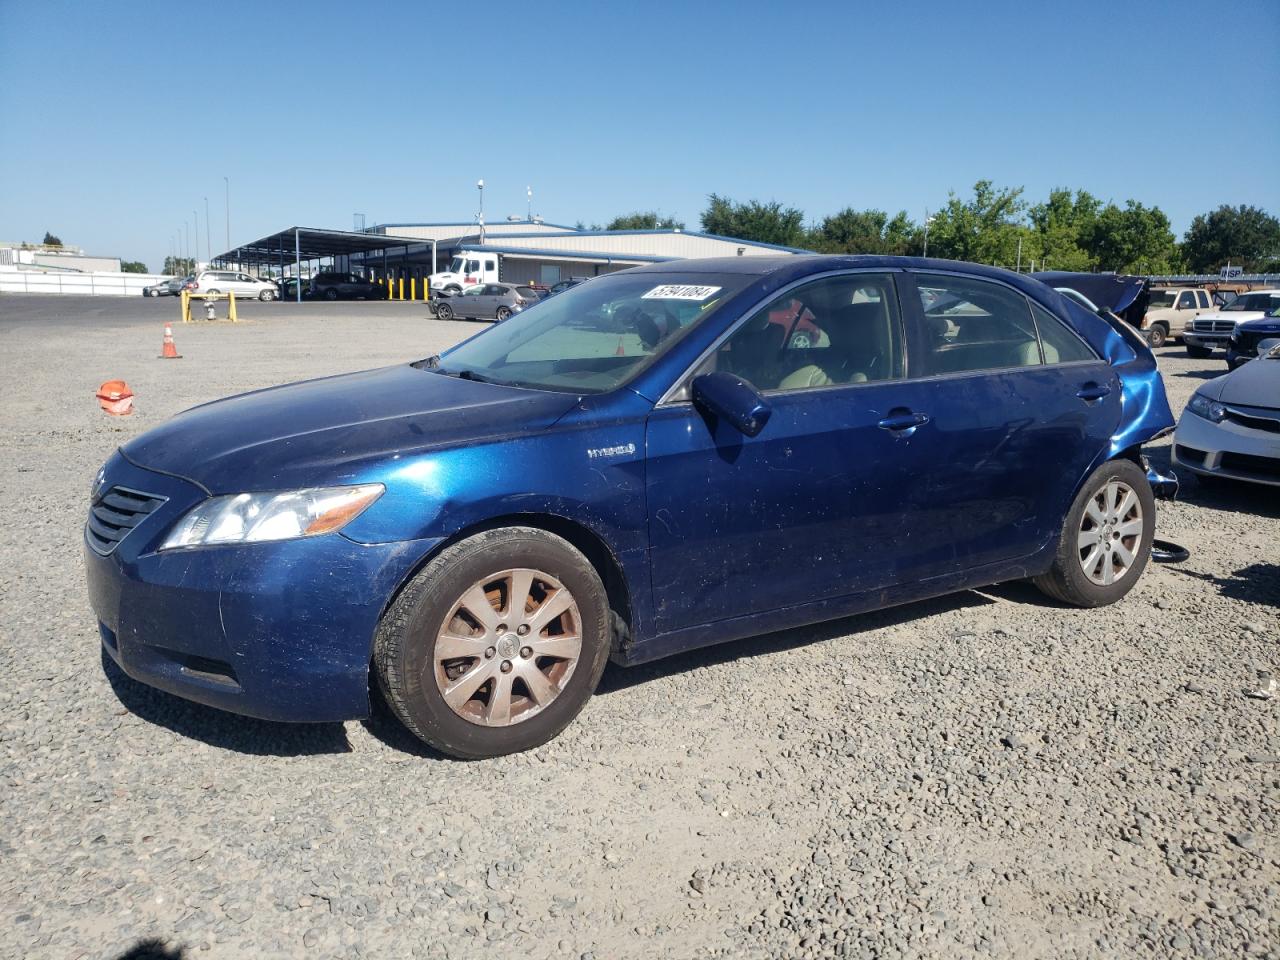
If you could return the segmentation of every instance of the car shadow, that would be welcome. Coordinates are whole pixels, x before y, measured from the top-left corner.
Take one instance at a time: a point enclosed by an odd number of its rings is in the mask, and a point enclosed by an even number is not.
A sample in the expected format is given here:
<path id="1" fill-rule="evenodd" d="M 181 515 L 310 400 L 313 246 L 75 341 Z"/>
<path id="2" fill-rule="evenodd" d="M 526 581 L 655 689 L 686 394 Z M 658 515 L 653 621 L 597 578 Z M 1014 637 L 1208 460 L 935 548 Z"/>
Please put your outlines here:
<path id="1" fill-rule="evenodd" d="M 247 755 L 288 757 L 346 753 L 352 751 L 343 723 L 296 724 L 262 720 L 231 713 L 186 700 L 129 678 L 104 650 L 101 655 L 104 673 L 113 691 L 123 707 L 140 719 L 188 738 L 216 747 Z"/>
<path id="2" fill-rule="evenodd" d="M 675 675 L 705 667 L 729 663 L 746 658 L 779 652 L 909 622 L 924 617 L 956 610 L 990 605 L 997 601 L 974 591 L 962 591 L 944 596 L 828 621 L 804 627 L 775 632 L 701 648 L 647 663 L 626 667 L 610 662 L 596 691 L 597 695 L 608 695 L 660 677 Z M 1041 602 L 1048 599 L 1033 588 L 1029 588 Z"/>
<path id="3" fill-rule="evenodd" d="M 1183 371 L 1171 374 L 1165 374 L 1168 376 L 1207 380 L 1216 378 L 1230 372 L 1225 366 L 1220 368 L 1189 371 Z"/>
<path id="4" fill-rule="evenodd" d="M 370 699 L 371 709 L 368 717 L 360 721 L 365 730 L 375 739 L 394 750 L 423 759 L 458 762 L 470 762 L 442 754 L 416 737 L 403 725 L 387 703 L 377 682 L 373 680 L 371 667 Z"/>
<path id="5" fill-rule="evenodd" d="M 114 960 L 183 960 L 187 955 L 186 948 L 180 945 L 169 947 L 163 940 L 156 938 L 151 938 L 138 941 Z"/>
<path id="6" fill-rule="evenodd" d="M 1224 577 L 1180 567 L 1170 567 L 1173 571 L 1179 574 L 1213 584 L 1225 598 L 1280 607 L 1280 564 L 1260 562 L 1239 569 Z"/>
<path id="7" fill-rule="evenodd" d="M 1226 479 L 1205 480 L 1187 471 L 1182 471 L 1179 475 L 1180 484 L 1179 499 L 1188 503 L 1212 509 L 1253 515 L 1270 518 L 1280 518 L 1280 501 L 1276 487 Z"/>

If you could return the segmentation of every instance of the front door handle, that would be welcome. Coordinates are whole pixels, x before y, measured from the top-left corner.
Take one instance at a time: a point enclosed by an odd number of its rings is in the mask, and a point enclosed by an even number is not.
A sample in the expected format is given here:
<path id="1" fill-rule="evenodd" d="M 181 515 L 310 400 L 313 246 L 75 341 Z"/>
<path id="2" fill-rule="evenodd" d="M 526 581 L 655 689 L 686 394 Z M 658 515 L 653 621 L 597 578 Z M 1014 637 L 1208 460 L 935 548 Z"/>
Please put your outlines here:
<path id="1" fill-rule="evenodd" d="M 1101 384 L 1091 383 L 1086 385 L 1077 392 L 1076 396 L 1088 402 L 1093 402 L 1101 399 L 1107 396 L 1111 393 L 1111 387 Z"/>
<path id="2" fill-rule="evenodd" d="M 917 427 L 923 426 L 931 420 L 927 414 L 905 411 L 892 413 L 877 423 L 879 427 L 899 435 L 911 435 Z"/>

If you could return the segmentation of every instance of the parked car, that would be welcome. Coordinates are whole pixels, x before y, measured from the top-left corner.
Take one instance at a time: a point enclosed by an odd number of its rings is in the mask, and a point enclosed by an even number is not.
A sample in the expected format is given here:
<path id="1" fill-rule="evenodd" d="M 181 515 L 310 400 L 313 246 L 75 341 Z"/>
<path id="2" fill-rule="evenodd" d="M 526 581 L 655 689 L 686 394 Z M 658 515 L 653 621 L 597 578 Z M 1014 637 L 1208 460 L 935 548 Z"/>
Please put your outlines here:
<path id="1" fill-rule="evenodd" d="M 416 736 L 457 757 L 487 757 L 530 748 L 554 738 L 587 703 L 609 658 L 631 665 L 697 647 L 999 582 L 1030 578 L 1057 601 L 1088 608 L 1120 600 L 1147 566 L 1156 520 L 1155 499 L 1177 486 L 1147 466 L 1140 449 L 1174 425 L 1153 354 L 1132 329 L 1088 313 L 1028 276 L 973 264 L 878 257 L 761 256 L 658 263 L 593 279 L 427 360 L 263 390 L 196 407 L 126 442 L 95 477 L 85 533 L 87 580 L 105 651 L 134 679 L 213 706 L 274 720 L 338 721 L 368 714 L 370 671 L 394 712 Z M 792 347 L 770 313 L 795 299 L 828 337 L 826 347 Z"/>
<path id="2" fill-rule="evenodd" d="M 1215 349 L 1226 348 L 1238 323 L 1260 319 L 1280 306 L 1280 289 L 1269 289 L 1242 293 L 1220 310 L 1202 313 L 1184 326 L 1184 340 L 1188 357 L 1202 359 L 1211 356 Z"/>
<path id="3" fill-rule="evenodd" d="M 1159 324 L 1153 325 L 1147 322 L 1149 293 L 1147 278 L 1111 273 L 1085 273 L 1062 271 L 1048 271 L 1033 274 L 1033 276 L 1094 312 L 1103 311 L 1117 317 L 1142 333 L 1152 347 L 1162 346 L 1168 338 L 1170 330 Z"/>
<path id="4" fill-rule="evenodd" d="M 1153 347 L 1161 346 L 1169 339 L 1180 337 L 1185 329 L 1197 317 L 1215 310 L 1215 306 L 1207 290 L 1198 288 L 1158 287 L 1151 289 L 1142 325 L 1148 332 L 1149 341 Z"/>
<path id="5" fill-rule="evenodd" d="M 234 293 L 237 297 L 254 298 L 264 301 L 277 299 L 278 289 L 272 280 L 256 278 L 244 273 L 221 270 L 206 270 L 196 275 L 192 291 L 200 293 Z"/>
<path id="6" fill-rule="evenodd" d="M 434 301 L 434 313 L 440 320 L 461 319 L 491 319 L 501 322 L 541 300 L 537 292 L 527 286 L 502 283 L 476 284 L 464 290 L 460 296 L 446 297 Z"/>
<path id="7" fill-rule="evenodd" d="M 1280 337 L 1280 302 L 1276 302 L 1276 308 L 1256 319 L 1238 322 L 1228 341 L 1226 358 L 1229 369 L 1233 369 L 1267 352 L 1272 341 Z"/>
<path id="8" fill-rule="evenodd" d="M 1174 439 L 1173 461 L 1205 479 L 1223 478 L 1280 486 L 1280 331 L 1265 341 L 1265 348 L 1257 359 L 1202 385 L 1192 397 L 1179 420 Z"/>
<path id="9" fill-rule="evenodd" d="M 555 295 L 561 293 L 585 282 L 592 278 L 586 277 L 570 277 L 557 282 L 550 286 L 549 291 L 550 295 Z"/>
<path id="10" fill-rule="evenodd" d="M 386 292 L 385 288 L 371 280 L 350 273 L 320 272 L 313 277 L 310 284 L 311 295 L 331 301 L 341 299 L 386 299 Z"/>
<path id="11" fill-rule="evenodd" d="M 276 278 L 277 294 L 280 299 L 297 301 L 298 297 L 299 278 L 295 277 Z M 307 300 L 311 296 L 309 288 L 304 284 L 302 290 L 302 298 Z"/>
<path id="12" fill-rule="evenodd" d="M 144 288 L 142 292 L 143 296 L 154 297 L 176 295 L 180 293 L 184 286 L 192 278 L 173 278 L 160 281 Z"/>

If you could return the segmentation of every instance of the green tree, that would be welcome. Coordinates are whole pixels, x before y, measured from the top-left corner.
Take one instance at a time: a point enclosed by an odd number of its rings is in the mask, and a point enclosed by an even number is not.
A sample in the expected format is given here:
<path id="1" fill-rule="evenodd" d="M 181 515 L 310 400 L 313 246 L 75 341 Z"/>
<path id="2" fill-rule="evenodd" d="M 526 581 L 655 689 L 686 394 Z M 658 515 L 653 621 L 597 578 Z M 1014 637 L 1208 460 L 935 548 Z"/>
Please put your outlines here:
<path id="1" fill-rule="evenodd" d="M 194 273 L 195 268 L 193 258 L 167 256 L 165 259 L 162 270 L 162 274 L 173 276 L 186 276 Z"/>
<path id="2" fill-rule="evenodd" d="M 905 255 L 918 251 L 918 229 L 903 210 L 890 219 L 886 212 L 874 209 L 858 211 L 850 207 L 826 218 L 809 233 L 808 245 L 821 253 L 856 254 Z"/>
<path id="3" fill-rule="evenodd" d="M 664 217 L 654 211 L 637 212 L 613 218 L 604 229 L 610 230 L 685 230 L 685 224 L 670 217 Z"/>
<path id="4" fill-rule="evenodd" d="M 1060 188 L 1051 190 L 1047 201 L 1030 207 L 1028 216 L 1035 234 L 1035 259 L 1043 261 L 1049 269 L 1087 272 L 1096 269 L 1096 260 L 1091 248 L 1095 238 L 1098 217 L 1102 206 L 1101 202 L 1086 191 L 1080 190 L 1074 192 Z M 1030 259 L 1028 252 L 1024 248 L 1024 260 Z"/>
<path id="5" fill-rule="evenodd" d="M 1181 267 L 1180 253 L 1167 216 L 1157 206 L 1147 207 L 1135 200 L 1127 200 L 1123 209 L 1110 202 L 1098 215 L 1090 248 L 1098 270 L 1151 275 L 1177 272 Z"/>
<path id="6" fill-rule="evenodd" d="M 55 246 L 62 246 L 63 244 L 60 238 L 47 231 L 42 242 L 44 245 Z"/>
<path id="7" fill-rule="evenodd" d="M 1211 212 L 1195 217 L 1185 235 L 1181 250 L 1189 268 L 1194 273 L 1215 272 L 1228 263 L 1241 266 L 1250 272 L 1264 272 L 1274 269 L 1280 257 L 1280 220 L 1257 207 L 1243 205 L 1236 207 L 1224 205 Z"/>
<path id="8" fill-rule="evenodd" d="M 713 193 L 708 197 L 708 205 L 701 215 L 701 225 L 706 232 L 737 239 L 795 247 L 803 245 L 806 238 L 803 223 L 803 212 L 795 208 L 783 206 L 775 200 L 764 204 L 754 200 L 744 203 L 739 203 Z"/>
<path id="9" fill-rule="evenodd" d="M 1021 199 L 1022 187 L 996 189 L 991 180 L 980 180 L 973 186 L 973 199 L 966 201 L 951 192 L 945 206 L 934 215 L 929 225 L 928 244 L 930 254 L 937 257 L 1013 267 L 1017 263 L 1019 239 L 1023 240 L 1022 259 L 1027 262 L 1038 254 L 1034 235 L 1021 220 L 1027 205 Z"/>
<path id="10" fill-rule="evenodd" d="M 145 263 L 138 261 L 121 261 L 121 271 L 127 273 L 139 273 L 144 274 L 148 272 Z"/>

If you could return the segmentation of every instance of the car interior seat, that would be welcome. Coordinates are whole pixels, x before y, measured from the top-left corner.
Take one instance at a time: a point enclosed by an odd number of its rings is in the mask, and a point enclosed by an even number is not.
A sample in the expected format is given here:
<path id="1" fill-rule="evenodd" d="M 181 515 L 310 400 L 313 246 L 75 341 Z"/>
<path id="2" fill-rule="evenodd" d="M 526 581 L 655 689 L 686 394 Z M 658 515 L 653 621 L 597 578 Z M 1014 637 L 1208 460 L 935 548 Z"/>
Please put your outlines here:
<path id="1" fill-rule="evenodd" d="M 831 344 L 815 362 L 799 368 L 784 379 L 780 385 L 783 389 L 789 389 L 866 382 L 871 378 L 882 379 L 889 372 L 878 368 L 887 361 L 889 350 L 883 301 L 870 301 L 844 305 L 831 312 L 831 322 L 823 324 Z"/>

